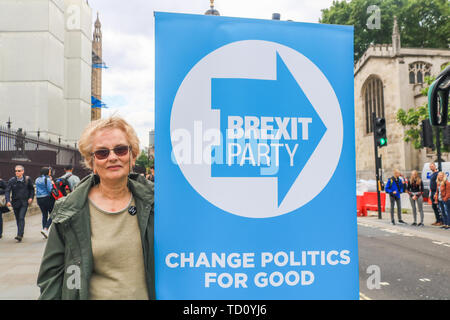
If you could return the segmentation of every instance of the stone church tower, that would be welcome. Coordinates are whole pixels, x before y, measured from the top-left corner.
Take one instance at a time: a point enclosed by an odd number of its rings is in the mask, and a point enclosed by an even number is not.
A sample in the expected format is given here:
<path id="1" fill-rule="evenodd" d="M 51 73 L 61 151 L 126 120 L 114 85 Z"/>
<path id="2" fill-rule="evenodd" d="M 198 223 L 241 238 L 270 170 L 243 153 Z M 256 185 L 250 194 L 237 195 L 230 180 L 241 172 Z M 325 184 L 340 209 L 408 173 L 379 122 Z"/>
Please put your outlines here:
<path id="1" fill-rule="evenodd" d="M 388 178 L 394 169 L 398 169 L 407 176 L 413 169 L 421 171 L 424 163 L 432 161 L 437 157 L 428 149 L 415 150 L 411 144 L 404 141 L 406 129 L 396 122 L 396 114 L 400 108 L 406 110 L 424 105 L 427 101 L 426 97 L 421 94 L 421 90 L 425 87 L 424 80 L 426 76 L 435 76 L 439 74 L 443 66 L 450 61 L 450 49 L 414 48 L 402 48 L 398 23 L 394 16 L 394 24 L 392 36 L 392 44 L 371 44 L 354 67 L 356 157 L 357 179 L 375 179 L 375 164 L 373 130 L 371 120 L 371 112 L 376 112 L 377 117 L 384 117 L 386 121 L 388 143 L 387 147 L 379 149 L 382 160 L 384 172 L 383 178 Z M 444 153 L 444 159 L 449 158 Z"/>
<path id="2" fill-rule="evenodd" d="M 101 101 L 102 95 L 102 69 L 103 64 L 102 55 L 102 38 L 101 25 L 98 13 L 97 14 L 97 19 L 95 22 L 95 27 L 93 35 L 92 50 L 92 78 L 91 87 L 92 97 Z M 97 120 L 101 118 L 101 108 L 91 108 L 91 121 Z"/>

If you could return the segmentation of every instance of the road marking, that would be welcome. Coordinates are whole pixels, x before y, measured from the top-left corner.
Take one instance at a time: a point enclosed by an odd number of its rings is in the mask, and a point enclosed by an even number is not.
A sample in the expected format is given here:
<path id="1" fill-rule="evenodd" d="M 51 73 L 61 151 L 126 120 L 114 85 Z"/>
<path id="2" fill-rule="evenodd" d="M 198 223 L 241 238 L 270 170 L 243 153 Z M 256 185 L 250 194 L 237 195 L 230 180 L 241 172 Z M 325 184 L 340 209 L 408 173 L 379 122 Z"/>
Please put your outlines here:
<path id="1" fill-rule="evenodd" d="M 390 233 L 401 235 L 409 237 L 411 237 L 415 236 L 409 233 L 399 231 L 391 229 L 384 228 L 380 230 Z"/>
<path id="2" fill-rule="evenodd" d="M 357 224 L 365 227 L 372 227 L 372 228 L 375 226 L 369 225 L 371 224 L 363 223 L 358 221 Z"/>
<path id="3" fill-rule="evenodd" d="M 364 294 L 360 292 L 360 300 L 373 300 Z"/>
<path id="4" fill-rule="evenodd" d="M 380 282 L 379 284 L 382 286 L 386 286 L 391 285 L 387 282 Z"/>
<path id="5" fill-rule="evenodd" d="M 450 247 L 450 244 L 443 242 L 437 241 L 433 241 L 434 244 L 440 245 L 448 247 Z"/>
<path id="6" fill-rule="evenodd" d="M 430 282 L 431 280 L 427 278 L 421 278 L 423 279 L 419 279 L 419 281 L 426 282 Z"/>

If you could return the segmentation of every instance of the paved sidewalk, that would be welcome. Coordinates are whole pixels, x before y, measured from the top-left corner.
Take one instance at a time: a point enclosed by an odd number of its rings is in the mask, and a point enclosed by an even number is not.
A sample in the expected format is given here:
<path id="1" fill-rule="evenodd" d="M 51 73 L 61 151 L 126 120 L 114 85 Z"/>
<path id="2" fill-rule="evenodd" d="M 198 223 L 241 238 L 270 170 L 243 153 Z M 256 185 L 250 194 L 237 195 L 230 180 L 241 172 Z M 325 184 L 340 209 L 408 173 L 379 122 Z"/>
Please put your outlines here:
<path id="1" fill-rule="evenodd" d="M 3 231 L 3 237 L 0 241 L 0 300 L 33 300 L 38 298 L 39 294 L 39 289 L 36 284 L 37 276 L 45 247 L 46 241 L 40 233 L 41 227 L 41 214 L 29 216 L 27 215 L 25 221 L 26 221 L 24 238 L 20 244 L 14 238 L 17 234 L 16 220 L 4 222 Z"/>
<path id="2" fill-rule="evenodd" d="M 405 235 L 411 235 L 436 241 L 450 246 L 450 229 L 446 230 L 435 226 L 430 225 L 435 222 L 435 216 L 430 205 L 424 205 L 424 227 L 411 226 L 414 221 L 412 213 L 402 213 L 402 218 L 408 225 L 398 224 L 398 220 L 396 208 L 395 209 L 395 219 L 396 225 L 391 225 L 390 210 L 382 213 L 382 220 L 378 219 L 378 212 L 370 211 L 369 212 L 367 217 L 358 217 L 358 224 L 384 229 L 384 230 L 398 233 L 402 233 Z M 418 213 L 418 222 L 420 222 L 420 216 Z"/>

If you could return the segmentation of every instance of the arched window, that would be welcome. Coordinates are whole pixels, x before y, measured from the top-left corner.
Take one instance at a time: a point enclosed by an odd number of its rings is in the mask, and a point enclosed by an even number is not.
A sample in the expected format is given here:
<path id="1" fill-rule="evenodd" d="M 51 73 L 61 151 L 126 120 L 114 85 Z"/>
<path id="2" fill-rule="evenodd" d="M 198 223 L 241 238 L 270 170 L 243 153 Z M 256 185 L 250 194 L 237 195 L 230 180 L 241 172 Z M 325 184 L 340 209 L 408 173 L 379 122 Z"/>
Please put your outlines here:
<path id="1" fill-rule="evenodd" d="M 377 117 L 385 118 L 384 103 L 384 98 L 383 83 L 379 77 L 375 76 L 370 76 L 366 81 L 363 87 L 362 94 L 363 92 L 366 129 L 366 134 L 373 132 L 372 123 L 372 114 L 374 111 Z"/>
<path id="2" fill-rule="evenodd" d="M 431 69 L 432 65 L 428 63 L 419 61 L 413 63 L 409 65 L 409 83 L 412 84 L 422 84 L 424 81 L 424 75 L 428 77 L 431 73 Z"/>
<path id="3" fill-rule="evenodd" d="M 410 84 L 414 84 L 415 82 L 415 74 L 414 72 L 410 72 L 409 75 L 409 82 Z"/>
<path id="4" fill-rule="evenodd" d="M 421 71 L 418 71 L 417 74 L 417 83 L 422 84 L 423 82 L 423 76 Z"/>

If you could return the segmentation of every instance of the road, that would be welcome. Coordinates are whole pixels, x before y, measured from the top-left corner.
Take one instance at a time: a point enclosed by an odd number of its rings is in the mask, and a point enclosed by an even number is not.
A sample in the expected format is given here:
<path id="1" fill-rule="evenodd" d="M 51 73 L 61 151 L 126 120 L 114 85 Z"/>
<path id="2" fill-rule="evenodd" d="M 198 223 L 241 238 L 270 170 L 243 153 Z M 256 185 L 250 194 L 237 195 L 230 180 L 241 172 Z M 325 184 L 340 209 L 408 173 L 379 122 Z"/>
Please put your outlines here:
<path id="1" fill-rule="evenodd" d="M 450 299 L 450 230 L 443 230 L 436 227 L 431 227 L 427 222 L 423 228 L 409 226 L 391 226 L 387 220 L 380 221 L 375 218 L 358 218 L 358 234 L 360 285 L 361 299 L 382 300 L 433 300 Z M 368 289 L 369 285 L 374 284 L 373 277 L 374 269 L 367 269 L 373 265 L 378 266 L 380 273 L 379 289 Z"/>

